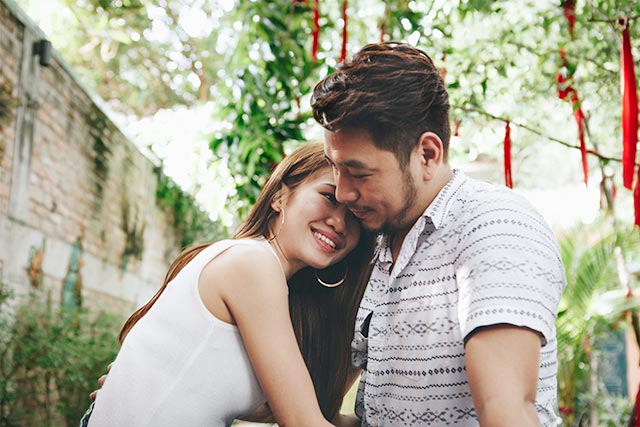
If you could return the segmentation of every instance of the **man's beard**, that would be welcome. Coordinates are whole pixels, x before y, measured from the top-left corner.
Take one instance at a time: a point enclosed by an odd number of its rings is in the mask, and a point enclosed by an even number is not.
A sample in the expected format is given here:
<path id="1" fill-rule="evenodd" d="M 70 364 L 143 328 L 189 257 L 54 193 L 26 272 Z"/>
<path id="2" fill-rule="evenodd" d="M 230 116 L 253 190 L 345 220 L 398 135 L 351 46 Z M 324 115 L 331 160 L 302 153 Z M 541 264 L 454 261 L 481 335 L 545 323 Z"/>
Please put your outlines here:
<path id="1" fill-rule="evenodd" d="M 405 171 L 404 177 L 405 187 L 404 202 L 402 207 L 397 214 L 395 214 L 393 219 L 389 218 L 375 230 L 369 230 L 372 231 L 379 232 L 385 234 L 392 234 L 401 229 L 405 229 L 410 224 L 406 224 L 406 219 L 410 210 L 415 202 L 417 193 L 417 188 L 414 179 L 408 171 Z"/>

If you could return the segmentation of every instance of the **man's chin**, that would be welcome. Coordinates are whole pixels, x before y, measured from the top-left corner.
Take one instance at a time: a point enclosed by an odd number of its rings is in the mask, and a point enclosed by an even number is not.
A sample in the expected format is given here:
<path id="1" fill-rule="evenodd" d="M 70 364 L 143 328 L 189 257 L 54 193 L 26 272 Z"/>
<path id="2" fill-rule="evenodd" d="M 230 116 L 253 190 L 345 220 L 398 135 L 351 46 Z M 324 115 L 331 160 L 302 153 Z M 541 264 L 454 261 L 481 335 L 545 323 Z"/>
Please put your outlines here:
<path id="1" fill-rule="evenodd" d="M 362 226 L 366 231 L 370 232 L 377 233 L 383 230 L 384 226 L 384 224 L 382 224 L 378 221 L 376 221 L 372 219 L 367 218 L 361 221 Z"/>

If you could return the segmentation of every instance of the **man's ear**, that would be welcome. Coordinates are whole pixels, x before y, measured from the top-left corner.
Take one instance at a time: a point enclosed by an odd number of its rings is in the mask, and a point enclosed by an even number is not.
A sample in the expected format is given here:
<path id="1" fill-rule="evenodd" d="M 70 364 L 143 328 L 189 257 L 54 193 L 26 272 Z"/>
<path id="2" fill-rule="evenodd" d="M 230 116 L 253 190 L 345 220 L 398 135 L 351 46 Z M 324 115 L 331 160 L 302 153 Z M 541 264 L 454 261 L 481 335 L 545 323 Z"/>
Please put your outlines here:
<path id="1" fill-rule="evenodd" d="M 427 179 L 431 179 L 436 169 L 444 163 L 444 146 L 439 136 L 432 132 L 424 132 L 419 138 L 415 148 Z"/>

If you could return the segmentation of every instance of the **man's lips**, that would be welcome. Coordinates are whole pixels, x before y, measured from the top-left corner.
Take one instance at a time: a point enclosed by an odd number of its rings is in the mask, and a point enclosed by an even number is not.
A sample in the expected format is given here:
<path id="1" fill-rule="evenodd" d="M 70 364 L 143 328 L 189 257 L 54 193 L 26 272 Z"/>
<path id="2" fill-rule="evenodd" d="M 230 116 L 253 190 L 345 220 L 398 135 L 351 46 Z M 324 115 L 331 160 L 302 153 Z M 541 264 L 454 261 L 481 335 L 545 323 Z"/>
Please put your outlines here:
<path id="1" fill-rule="evenodd" d="M 357 218 L 361 218 L 365 216 L 370 210 L 366 208 L 352 208 L 350 207 L 349 209 L 353 215 L 357 217 Z"/>

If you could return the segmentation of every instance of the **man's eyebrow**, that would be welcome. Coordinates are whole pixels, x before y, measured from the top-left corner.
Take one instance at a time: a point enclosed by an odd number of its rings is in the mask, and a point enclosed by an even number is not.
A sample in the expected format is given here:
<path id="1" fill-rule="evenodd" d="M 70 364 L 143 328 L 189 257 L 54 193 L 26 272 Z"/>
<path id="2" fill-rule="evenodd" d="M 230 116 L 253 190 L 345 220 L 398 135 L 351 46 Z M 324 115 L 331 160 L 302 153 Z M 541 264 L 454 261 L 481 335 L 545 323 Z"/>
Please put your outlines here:
<path id="1" fill-rule="evenodd" d="M 350 160 L 340 163 L 345 167 L 357 169 L 369 169 L 369 167 L 363 163 L 357 160 Z"/>
<path id="2" fill-rule="evenodd" d="M 369 169 L 365 164 L 357 160 L 353 159 L 354 160 L 349 160 L 344 162 L 340 162 L 340 165 L 344 167 L 358 169 Z M 325 152 L 324 155 L 325 159 L 332 165 L 335 165 L 335 162 L 330 159 L 328 155 Z"/>

